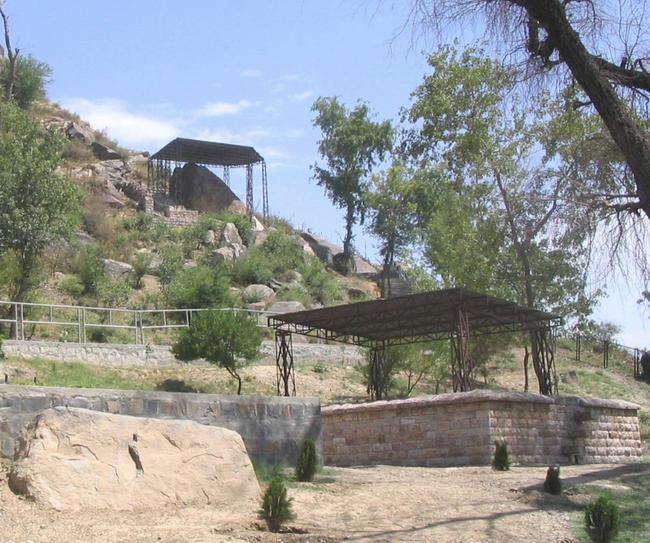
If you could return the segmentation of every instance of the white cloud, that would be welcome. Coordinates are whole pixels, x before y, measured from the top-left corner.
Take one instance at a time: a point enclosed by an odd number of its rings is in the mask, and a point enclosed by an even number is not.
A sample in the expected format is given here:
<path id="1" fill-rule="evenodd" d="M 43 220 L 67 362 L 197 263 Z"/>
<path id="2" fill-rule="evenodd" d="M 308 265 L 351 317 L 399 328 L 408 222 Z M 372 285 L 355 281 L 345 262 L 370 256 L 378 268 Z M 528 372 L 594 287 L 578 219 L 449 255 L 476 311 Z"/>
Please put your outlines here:
<path id="1" fill-rule="evenodd" d="M 303 136 L 304 132 L 304 130 L 300 129 L 291 129 L 286 132 L 287 137 L 292 138 L 297 138 Z"/>
<path id="2" fill-rule="evenodd" d="M 189 137 L 203 140 L 244 145 L 253 145 L 261 139 L 267 138 L 271 135 L 270 131 L 264 129 L 258 128 L 240 132 L 231 130 L 227 129 L 201 129 L 194 132 Z"/>
<path id="3" fill-rule="evenodd" d="M 164 143 L 179 135 L 179 128 L 177 122 L 172 119 L 165 119 L 141 113 L 131 112 L 123 101 L 116 99 L 102 99 L 68 98 L 60 101 L 64 107 L 78 114 L 96 129 L 105 130 L 110 137 L 117 139 L 120 144 L 132 148 L 140 148 L 144 146 Z"/>
<path id="4" fill-rule="evenodd" d="M 255 105 L 253 102 L 244 99 L 236 102 L 215 101 L 207 103 L 197 111 L 197 115 L 205 117 L 213 117 L 236 114 Z"/>
<path id="5" fill-rule="evenodd" d="M 257 69 L 247 68 L 248 69 L 244 69 L 240 72 L 240 76 L 246 78 L 257 78 L 263 75 L 262 71 Z"/>
<path id="6" fill-rule="evenodd" d="M 303 101 L 309 99 L 312 95 L 313 97 L 314 92 L 310 90 L 309 90 L 302 92 L 289 95 L 288 98 L 294 101 Z"/>
<path id="7" fill-rule="evenodd" d="M 278 80 L 283 81 L 296 81 L 300 79 L 301 78 L 300 74 L 292 73 L 290 74 L 285 74 L 277 78 Z"/>

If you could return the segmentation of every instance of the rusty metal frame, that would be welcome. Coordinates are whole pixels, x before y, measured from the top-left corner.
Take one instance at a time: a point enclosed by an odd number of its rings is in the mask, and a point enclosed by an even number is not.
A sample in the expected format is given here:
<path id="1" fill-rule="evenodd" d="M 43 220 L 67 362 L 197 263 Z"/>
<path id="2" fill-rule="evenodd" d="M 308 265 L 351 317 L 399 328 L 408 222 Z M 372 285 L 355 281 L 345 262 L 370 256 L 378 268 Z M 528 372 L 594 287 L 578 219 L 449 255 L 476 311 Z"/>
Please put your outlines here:
<path id="1" fill-rule="evenodd" d="M 276 377 L 277 395 L 296 396 L 295 371 L 291 331 L 276 330 L 275 335 L 276 373 Z"/>

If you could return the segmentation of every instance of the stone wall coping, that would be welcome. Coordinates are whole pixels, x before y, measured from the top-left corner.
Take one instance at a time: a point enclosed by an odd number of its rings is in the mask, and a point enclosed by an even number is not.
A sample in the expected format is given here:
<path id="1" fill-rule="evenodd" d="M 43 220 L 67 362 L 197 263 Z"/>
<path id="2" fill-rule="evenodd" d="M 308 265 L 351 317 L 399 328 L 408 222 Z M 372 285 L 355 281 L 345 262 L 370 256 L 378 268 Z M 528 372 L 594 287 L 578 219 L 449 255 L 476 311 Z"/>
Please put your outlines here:
<path id="1" fill-rule="evenodd" d="M 280 396 L 230 395 L 174 392 L 114 389 L 53 387 L 25 385 L 8 385 L 0 384 L 0 398 L 9 396 L 20 397 L 32 397 L 40 395 L 58 395 L 72 398 L 86 395 L 108 399 L 121 398 L 141 398 L 161 400 L 178 400 L 212 402 L 220 401 L 253 404 L 261 402 L 296 405 L 313 404 L 320 404 L 320 397 L 286 397 Z"/>
<path id="2" fill-rule="evenodd" d="M 320 409 L 323 415 L 385 410 L 386 409 L 403 409 L 452 404 L 467 404 L 485 402 L 531 403 L 544 404 L 572 404 L 587 407 L 593 407 L 636 411 L 640 409 L 639 405 L 622 400 L 585 398 L 574 396 L 549 397 L 544 395 L 522 392 L 513 392 L 489 390 L 475 390 L 467 392 L 448 393 L 397 400 L 386 400 L 355 404 L 330 405 Z"/>

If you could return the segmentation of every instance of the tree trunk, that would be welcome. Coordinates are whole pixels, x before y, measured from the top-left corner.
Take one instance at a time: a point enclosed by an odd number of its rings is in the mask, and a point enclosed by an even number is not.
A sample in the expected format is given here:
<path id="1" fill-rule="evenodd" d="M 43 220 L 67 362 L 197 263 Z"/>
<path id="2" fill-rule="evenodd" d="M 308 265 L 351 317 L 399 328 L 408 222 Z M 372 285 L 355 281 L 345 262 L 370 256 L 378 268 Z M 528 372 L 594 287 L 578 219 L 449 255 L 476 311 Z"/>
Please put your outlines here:
<path id="1" fill-rule="evenodd" d="M 353 232 L 353 228 L 355 221 L 354 212 L 355 210 L 353 202 L 348 202 L 346 209 L 346 233 L 343 244 L 343 253 L 348 263 L 351 258 L 352 248 L 352 240 L 354 236 Z"/>
<path id="2" fill-rule="evenodd" d="M 13 99 L 16 75 L 17 60 L 19 53 L 19 49 L 13 49 L 11 45 L 9 23 L 9 17 L 7 16 L 5 11 L 4 0 L 0 0 L 0 16 L 3 20 L 4 30 L 4 36 L 7 56 L 9 63 L 9 76 L 6 83 L 5 90 L 5 97 L 8 101 Z"/>
<path id="3" fill-rule="evenodd" d="M 524 373 L 524 379 L 525 377 L 524 386 L 524 391 L 528 393 L 529 387 L 529 361 L 530 353 L 527 346 L 524 346 L 525 352 L 523 361 Z"/>
<path id="4" fill-rule="evenodd" d="M 587 50 L 568 20 L 564 6 L 560 0 L 509 0 L 513 3 L 525 8 L 531 18 L 537 21 L 547 32 L 553 44 L 557 49 L 561 58 L 567 66 L 578 83 L 590 99 L 622 153 L 635 179 L 640 207 L 650 218 L 650 142 L 615 91 L 611 83 L 598 66 L 595 59 Z"/>

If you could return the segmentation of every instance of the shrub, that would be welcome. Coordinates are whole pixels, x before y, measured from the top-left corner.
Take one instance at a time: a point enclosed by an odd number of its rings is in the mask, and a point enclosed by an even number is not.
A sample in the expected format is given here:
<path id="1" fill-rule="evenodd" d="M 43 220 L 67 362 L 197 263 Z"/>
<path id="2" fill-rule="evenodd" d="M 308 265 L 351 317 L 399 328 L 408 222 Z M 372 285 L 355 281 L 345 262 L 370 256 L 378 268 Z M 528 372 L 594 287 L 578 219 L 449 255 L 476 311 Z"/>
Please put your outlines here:
<path id="1" fill-rule="evenodd" d="M 160 391 L 171 392 L 192 393 L 196 393 L 200 391 L 190 385 L 186 384 L 184 380 L 181 380 L 169 378 L 164 380 L 156 385 L 155 390 Z"/>
<path id="2" fill-rule="evenodd" d="M 52 72 L 50 67 L 45 63 L 37 60 L 28 54 L 27 56 L 19 56 L 16 60 L 16 67 L 13 97 L 16 103 L 21 109 L 28 109 L 36 101 L 42 100 L 46 97 L 45 90 L 48 83 L 49 83 Z M 2 61 L 2 66 L 0 69 L 0 83 L 5 89 L 7 79 L 10 75 L 9 62 L 8 58 Z"/>
<path id="3" fill-rule="evenodd" d="M 562 492 L 562 482 L 560 476 L 560 467 L 557 465 L 548 467 L 545 481 L 543 487 L 545 492 L 555 495 L 560 495 Z"/>
<path id="4" fill-rule="evenodd" d="M 160 252 L 160 263 L 157 269 L 158 274 L 162 288 L 166 290 L 178 272 L 183 269 L 184 260 L 183 255 L 183 250 L 176 245 L 170 244 L 163 247 Z"/>
<path id="5" fill-rule="evenodd" d="M 495 441 L 495 452 L 492 464 L 493 469 L 500 471 L 504 471 L 509 470 L 510 466 L 510 462 L 509 455 L 507 447 L 507 443 L 504 441 Z"/>
<path id="6" fill-rule="evenodd" d="M 284 287 L 277 292 L 277 301 L 296 301 L 300 302 L 307 308 L 311 307 L 312 303 L 312 300 L 308 292 L 303 288 L 299 286 L 293 286 L 289 287 Z"/>
<path id="7" fill-rule="evenodd" d="M 588 504 L 585 510 L 585 526 L 587 532 L 594 543 L 609 543 L 618 533 L 620 522 L 620 518 L 618 506 L 610 499 L 606 497 L 601 497 L 596 500 Z"/>
<path id="8" fill-rule="evenodd" d="M 121 307 L 127 304 L 129 298 L 131 293 L 131 289 L 127 283 L 123 281 L 107 278 L 103 278 L 98 283 L 96 289 L 97 298 L 100 303 L 107 307 Z"/>
<path id="9" fill-rule="evenodd" d="M 321 261 L 317 258 L 311 257 L 300 268 L 300 272 L 303 276 L 304 283 L 310 295 L 317 301 L 325 305 L 329 305 L 342 299 L 341 289 L 335 279 L 329 274 Z"/>
<path id="10" fill-rule="evenodd" d="M 280 273 L 298 268 L 304 261 L 304 251 L 295 238 L 281 231 L 277 230 L 269 233 L 268 237 L 261 246 L 261 250 L 265 254 L 272 264 L 274 273 Z"/>
<path id="11" fill-rule="evenodd" d="M 183 269 L 176 274 L 167 289 L 167 297 L 171 307 L 182 308 L 211 308 L 229 305 L 231 301 L 228 278 L 219 270 L 203 266 L 193 268 Z"/>
<path id="12" fill-rule="evenodd" d="M 76 276 L 67 276 L 60 282 L 59 287 L 67 294 L 75 298 L 80 298 L 84 294 L 86 290 L 85 286 L 81 280 Z"/>
<path id="13" fill-rule="evenodd" d="M 287 490 L 284 481 L 280 478 L 275 478 L 269 485 L 263 497 L 262 505 L 261 516 L 265 521 L 270 531 L 274 532 L 278 532 L 284 523 L 294 518 L 291 502 L 293 500 L 287 496 Z"/>
<path id="14" fill-rule="evenodd" d="M 140 289 L 142 285 L 142 279 L 149 271 L 153 259 L 153 255 L 149 253 L 138 253 L 132 262 L 133 271 L 132 272 L 133 285 L 135 289 Z"/>
<path id="15" fill-rule="evenodd" d="M 73 264 L 73 268 L 84 287 L 84 293 L 96 293 L 99 283 L 104 277 L 104 268 L 102 258 L 102 252 L 99 246 L 95 245 L 87 245 L 81 248 Z"/>
<path id="16" fill-rule="evenodd" d="M 309 438 L 304 441 L 296 467 L 295 474 L 297 480 L 303 482 L 308 482 L 312 481 L 316 472 L 318 462 L 317 458 L 315 442 L 313 438 Z"/>
<path id="17" fill-rule="evenodd" d="M 233 281 L 237 284 L 242 286 L 252 284 L 267 284 L 273 277 L 274 273 L 273 268 L 267 257 L 260 250 L 254 250 L 245 257 L 237 260 L 231 266 L 230 271 Z"/>
<path id="18" fill-rule="evenodd" d="M 89 146 L 85 143 L 77 139 L 73 139 L 66 142 L 62 150 L 62 158 L 73 162 L 84 163 L 92 162 L 96 159 Z"/>

